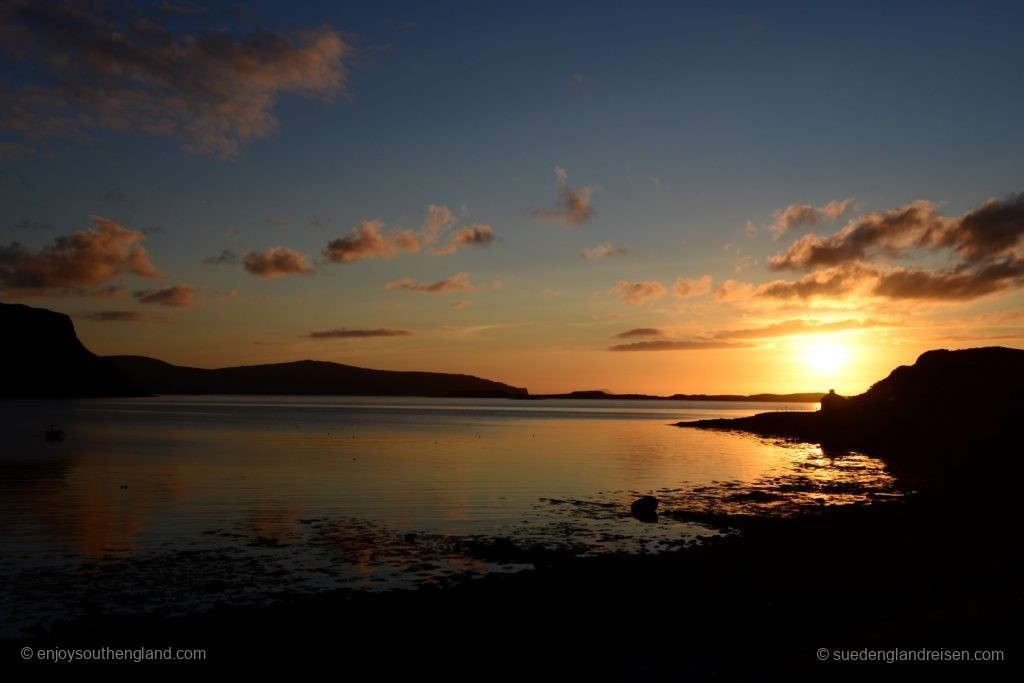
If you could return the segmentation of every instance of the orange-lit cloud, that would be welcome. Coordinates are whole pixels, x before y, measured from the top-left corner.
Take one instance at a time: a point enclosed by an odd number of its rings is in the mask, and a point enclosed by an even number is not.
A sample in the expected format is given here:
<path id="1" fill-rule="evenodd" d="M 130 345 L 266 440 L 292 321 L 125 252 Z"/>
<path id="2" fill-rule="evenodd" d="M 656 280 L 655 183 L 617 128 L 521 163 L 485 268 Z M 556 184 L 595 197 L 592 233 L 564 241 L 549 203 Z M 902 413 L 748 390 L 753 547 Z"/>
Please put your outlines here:
<path id="1" fill-rule="evenodd" d="M 246 143 L 273 135 L 278 123 L 272 112 L 281 94 L 290 93 L 329 99 L 345 89 L 346 73 L 342 60 L 350 49 L 338 31 L 328 27 L 285 34 L 258 29 L 244 35 L 226 31 L 184 30 L 191 17 L 177 16 L 172 23 L 160 14 L 137 4 L 127 9 L 116 3 L 34 2 L 14 0 L 0 8 L 0 36 L 6 44 L 20 47 L 9 56 L 22 60 L 33 81 L 11 85 L 0 102 L 0 126 L 34 137 L 55 136 L 84 139 L 90 129 L 126 130 L 177 136 L 187 151 L 229 157 L 237 155 Z"/>
<path id="2" fill-rule="evenodd" d="M 463 291 L 470 292 L 475 291 L 475 288 L 469 280 L 467 273 L 460 273 L 433 283 L 416 283 L 410 278 L 406 278 L 385 284 L 385 288 L 389 290 L 402 289 L 415 292 L 426 293 L 446 293 Z"/>
<path id="3" fill-rule="evenodd" d="M 89 294 L 84 288 L 121 280 L 126 273 L 153 278 L 161 275 L 152 264 L 146 251 L 140 244 L 144 237 L 142 232 L 130 230 L 110 219 L 93 216 L 93 228 L 57 238 L 34 253 L 16 242 L 0 247 L 0 286 L 11 289 L 46 294 Z"/>
<path id="4" fill-rule="evenodd" d="M 590 248 L 585 248 L 581 250 L 580 255 L 581 259 L 589 261 L 598 261 L 627 253 L 628 249 L 624 246 L 614 245 L 610 243 L 606 243 Z"/>
<path id="5" fill-rule="evenodd" d="M 557 180 L 558 200 L 557 208 L 551 209 L 534 211 L 532 215 L 535 219 L 573 227 L 581 225 L 592 216 L 591 196 L 595 188 L 586 186 L 576 189 L 569 186 L 565 169 L 556 165 L 555 172 Z"/>
<path id="6" fill-rule="evenodd" d="M 641 282 L 633 282 L 621 281 L 608 293 L 617 294 L 621 294 L 621 299 L 624 303 L 635 306 L 639 306 L 659 299 L 665 296 L 666 292 L 666 288 L 660 283 L 655 281 Z"/>
<path id="7" fill-rule="evenodd" d="M 342 328 L 336 329 L 310 332 L 309 337 L 316 339 L 357 338 L 411 336 L 412 332 L 404 330 L 387 328 L 365 329 L 355 329 Z"/>
<path id="8" fill-rule="evenodd" d="M 810 204 L 792 204 L 775 213 L 775 219 L 770 228 L 777 240 L 784 232 L 797 227 L 816 225 L 820 223 L 836 220 L 849 210 L 856 208 L 856 199 L 849 198 L 839 201 L 833 201 L 823 206 L 817 207 Z"/>
<path id="9" fill-rule="evenodd" d="M 681 298 L 692 298 L 704 295 L 711 291 L 711 287 L 712 279 L 710 275 L 705 275 L 698 278 L 685 278 L 681 277 L 677 278 L 673 286 L 673 292 L 676 297 Z"/>
<path id="10" fill-rule="evenodd" d="M 181 284 L 154 290 L 137 290 L 132 294 L 140 303 L 149 304 L 157 304 L 171 307 L 188 308 L 195 305 L 195 286 L 190 284 Z"/>
<path id="11" fill-rule="evenodd" d="M 255 275 L 266 278 L 274 278 L 290 274 L 310 275 L 314 270 L 313 266 L 304 255 L 297 251 L 282 247 L 271 247 L 259 252 L 252 252 L 246 253 L 243 259 L 243 267 L 249 272 Z"/>

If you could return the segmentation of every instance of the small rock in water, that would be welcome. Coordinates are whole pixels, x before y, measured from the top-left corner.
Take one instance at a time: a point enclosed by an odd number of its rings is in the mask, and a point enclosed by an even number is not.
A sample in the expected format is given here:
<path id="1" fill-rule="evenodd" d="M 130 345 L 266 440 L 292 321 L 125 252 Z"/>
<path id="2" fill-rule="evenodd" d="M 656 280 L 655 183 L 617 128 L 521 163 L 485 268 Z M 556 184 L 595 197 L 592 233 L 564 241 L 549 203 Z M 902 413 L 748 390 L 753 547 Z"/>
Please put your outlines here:
<path id="1" fill-rule="evenodd" d="M 657 508 L 659 504 L 659 500 L 655 496 L 646 495 L 634 501 L 631 505 L 631 514 L 637 519 L 643 522 L 657 522 Z"/>

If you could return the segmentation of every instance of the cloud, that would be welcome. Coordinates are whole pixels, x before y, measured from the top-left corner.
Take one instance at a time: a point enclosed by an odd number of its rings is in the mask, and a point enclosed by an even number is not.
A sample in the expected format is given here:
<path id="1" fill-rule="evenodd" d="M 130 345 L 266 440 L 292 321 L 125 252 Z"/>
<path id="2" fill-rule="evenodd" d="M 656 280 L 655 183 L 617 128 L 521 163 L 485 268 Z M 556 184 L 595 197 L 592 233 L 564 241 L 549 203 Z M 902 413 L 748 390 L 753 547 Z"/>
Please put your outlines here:
<path id="1" fill-rule="evenodd" d="M 730 281 L 715 294 L 719 301 L 756 297 L 775 299 L 843 298 L 852 295 L 893 300 L 942 301 L 965 301 L 1024 287 L 1024 255 L 1021 250 L 1024 233 L 1024 194 L 1016 194 L 1004 199 L 991 199 L 957 217 L 942 216 L 929 201 L 919 201 L 888 211 L 870 213 L 852 220 L 836 234 L 826 237 L 813 234 L 804 236 L 769 261 L 773 270 L 812 270 L 797 280 L 779 280 L 755 286 Z M 953 261 L 945 268 L 900 267 L 870 262 L 874 256 L 889 260 L 914 258 L 938 250 L 948 250 Z"/>
<path id="2" fill-rule="evenodd" d="M 61 236 L 34 252 L 15 242 L 0 247 L 0 286 L 14 290 L 54 295 L 87 294 L 83 288 L 121 281 L 127 273 L 150 278 L 162 276 L 149 260 L 148 253 L 140 244 L 144 237 L 142 232 L 130 230 L 110 219 L 93 216 L 93 228 L 74 232 L 69 236 Z"/>
<path id="3" fill-rule="evenodd" d="M 961 301 L 974 299 L 990 294 L 1024 286 L 1024 256 L 1014 256 L 970 270 L 931 271 L 922 269 L 895 269 L 880 276 L 872 291 L 873 295 L 893 299 L 903 299 Z"/>
<path id="4" fill-rule="evenodd" d="M 413 334 L 405 330 L 387 328 L 365 329 L 353 329 L 341 328 L 337 329 L 310 332 L 309 337 L 316 339 L 351 338 L 396 337 L 397 336 L 409 336 Z"/>
<path id="5" fill-rule="evenodd" d="M 630 305 L 639 306 L 661 298 L 666 294 L 666 288 L 660 283 L 655 281 L 647 282 L 633 282 L 621 281 L 608 293 L 620 294 L 623 302 Z"/>
<path id="6" fill-rule="evenodd" d="M 836 220 L 849 210 L 856 209 L 856 201 L 853 197 L 838 201 L 831 201 L 826 205 L 818 207 L 808 204 L 791 204 L 784 209 L 776 212 L 775 219 L 770 228 L 776 239 L 789 230 L 797 227 L 818 225 L 820 223 Z"/>
<path id="7" fill-rule="evenodd" d="M 898 257 L 907 249 L 914 246 L 934 245 L 949 228 L 949 221 L 937 213 L 932 203 L 925 201 L 917 201 L 902 207 L 882 212 L 873 212 L 853 220 L 835 235 L 825 238 L 813 233 L 799 239 L 783 252 L 770 258 L 769 265 L 772 270 L 796 270 L 832 266 L 863 259 L 875 252 L 881 252 L 890 257 Z"/>
<path id="8" fill-rule="evenodd" d="M 719 331 L 713 335 L 715 339 L 758 339 L 783 336 L 832 332 L 849 330 L 899 326 L 894 323 L 889 323 L 873 319 L 857 320 L 822 321 L 814 320 L 794 319 L 768 325 L 762 327 Z"/>
<path id="9" fill-rule="evenodd" d="M 596 188 L 586 186 L 576 190 L 568 185 L 566 170 L 556 165 L 555 170 L 557 181 L 558 199 L 557 208 L 546 210 L 537 210 L 532 213 L 534 219 L 573 227 L 581 225 L 592 216 L 591 197 Z"/>
<path id="10" fill-rule="evenodd" d="M 139 303 L 150 304 L 157 304 L 171 307 L 186 308 L 194 306 L 195 286 L 190 284 L 171 286 L 155 290 L 137 290 L 132 293 Z"/>
<path id="11" fill-rule="evenodd" d="M 201 263 L 205 265 L 235 265 L 238 261 L 238 254 L 232 250 L 228 249 L 223 249 L 220 255 L 204 258 Z"/>
<path id="12" fill-rule="evenodd" d="M 259 252 L 249 252 L 244 255 L 243 262 L 244 269 L 255 275 L 266 278 L 274 278 L 294 274 L 308 275 L 312 273 L 314 268 L 304 255 L 297 251 L 282 247 L 271 247 Z"/>
<path id="13" fill-rule="evenodd" d="M 431 253 L 440 254 L 447 254 L 454 253 L 459 248 L 465 246 L 485 246 L 491 243 L 496 239 L 492 229 L 489 225 L 478 224 L 474 224 L 470 226 L 461 228 L 454 232 L 446 245 L 433 249 Z"/>
<path id="14" fill-rule="evenodd" d="M 598 261 L 627 253 L 628 249 L 623 246 L 614 245 L 610 243 L 605 243 L 594 247 L 581 249 L 580 258 L 589 261 Z"/>
<path id="15" fill-rule="evenodd" d="M 93 321 L 102 322 L 132 322 L 145 320 L 146 316 L 142 313 L 133 311 L 113 310 L 115 311 L 99 311 L 83 315 L 82 317 Z"/>
<path id="16" fill-rule="evenodd" d="M 14 160 L 27 157 L 32 157 L 36 156 L 37 152 L 34 148 L 20 143 L 8 142 L 0 142 L 0 160 Z"/>
<path id="17" fill-rule="evenodd" d="M 459 273 L 455 275 L 433 283 L 415 283 L 411 278 L 406 278 L 385 284 L 385 288 L 389 290 L 402 289 L 415 292 L 428 293 L 446 293 L 462 291 L 471 292 L 476 290 L 469 280 L 467 273 Z"/>
<path id="18" fill-rule="evenodd" d="M 724 349 L 745 348 L 750 346 L 746 344 L 712 340 L 686 340 L 682 341 L 647 341 L 616 345 L 608 347 L 608 351 L 658 351 L 691 350 Z"/>
<path id="19" fill-rule="evenodd" d="M 348 235 L 329 241 L 322 253 L 330 262 L 345 263 L 366 259 L 389 259 L 403 252 L 418 252 L 447 236 L 447 243 L 430 251 L 436 255 L 450 254 L 465 246 L 485 246 L 497 239 L 491 226 L 482 224 L 475 224 L 454 230 L 455 216 L 446 206 L 428 204 L 427 215 L 419 232 L 403 229 L 384 230 L 385 224 L 379 220 L 365 220 L 356 225 Z"/>
<path id="20" fill-rule="evenodd" d="M 425 241 L 433 242 L 437 240 L 443 230 L 450 228 L 455 223 L 455 215 L 445 206 L 441 206 L 432 204 L 428 204 L 427 211 L 427 217 L 424 222 L 422 235 Z"/>
<path id="21" fill-rule="evenodd" d="M 278 122 L 272 112 L 281 95 L 291 93 L 327 100 L 344 91 L 348 75 L 342 61 L 351 50 L 339 32 L 328 26 L 286 34 L 258 29 L 245 33 L 202 29 L 195 23 L 203 17 L 179 13 L 175 18 L 137 4 L 61 1 L 42 3 L 14 0 L 0 8 L 0 40 L 18 47 L 7 52 L 30 78 L 10 82 L 0 104 L 0 125 L 34 138 L 53 136 L 87 140 L 89 130 L 101 129 L 177 136 L 187 151 L 226 158 L 236 156 L 247 143 L 274 135 Z"/>
<path id="22" fill-rule="evenodd" d="M 459 300 L 461 301 L 454 302 L 448 305 L 452 308 L 459 309 L 463 309 L 472 306 L 473 301 L 469 300 Z"/>
<path id="23" fill-rule="evenodd" d="M 660 337 L 665 336 L 662 330 L 651 328 L 634 328 L 614 335 L 615 338 L 620 338 L 624 339 L 635 338 Z"/>
<path id="24" fill-rule="evenodd" d="M 693 279 L 678 277 L 673 286 L 673 292 L 676 297 L 681 298 L 691 298 L 704 295 L 711 291 L 711 285 L 712 279 L 710 275 L 705 275 L 698 278 Z"/>

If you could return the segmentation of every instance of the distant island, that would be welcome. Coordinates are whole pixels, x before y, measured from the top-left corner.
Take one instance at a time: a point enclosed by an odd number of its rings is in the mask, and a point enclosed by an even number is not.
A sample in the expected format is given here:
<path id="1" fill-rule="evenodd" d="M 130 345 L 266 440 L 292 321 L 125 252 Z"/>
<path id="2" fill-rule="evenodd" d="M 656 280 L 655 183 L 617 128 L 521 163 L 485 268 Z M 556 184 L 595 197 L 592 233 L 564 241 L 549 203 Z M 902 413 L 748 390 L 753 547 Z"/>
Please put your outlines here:
<path id="1" fill-rule="evenodd" d="M 792 403 L 811 402 L 818 403 L 825 394 L 821 392 L 781 394 L 764 393 L 749 395 L 723 394 L 675 394 L 667 396 L 660 396 L 641 394 L 619 394 L 609 393 L 602 390 L 589 390 L 557 394 L 542 394 L 530 395 L 535 399 L 572 399 L 605 400 L 696 401 L 731 401 L 754 402 L 785 402 Z"/>

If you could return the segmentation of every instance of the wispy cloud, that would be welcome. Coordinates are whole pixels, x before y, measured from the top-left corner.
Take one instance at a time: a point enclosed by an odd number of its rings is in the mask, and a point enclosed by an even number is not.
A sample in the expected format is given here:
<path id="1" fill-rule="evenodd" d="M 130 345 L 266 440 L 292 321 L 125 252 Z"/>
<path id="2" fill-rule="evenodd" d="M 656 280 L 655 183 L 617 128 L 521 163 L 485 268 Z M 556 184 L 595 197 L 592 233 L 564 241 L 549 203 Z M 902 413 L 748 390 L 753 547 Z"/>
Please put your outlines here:
<path id="1" fill-rule="evenodd" d="M 252 252 L 246 253 L 243 259 L 243 267 L 249 272 L 255 275 L 266 278 L 274 278 L 291 274 L 308 275 L 314 271 L 313 266 L 304 255 L 297 251 L 282 247 L 271 247 L 259 252 Z"/>
<path id="2" fill-rule="evenodd" d="M 853 319 L 830 321 L 799 319 L 788 320 L 760 327 L 726 330 L 716 332 L 713 336 L 717 339 L 758 339 L 792 335 L 815 334 L 851 330 L 878 328 L 901 327 L 900 323 L 888 322 L 869 318 L 861 320 Z"/>
<path id="3" fill-rule="evenodd" d="M 44 3 L 14 0 L 0 6 L 0 36 L 6 44 L 19 46 L 6 55 L 22 62 L 20 71 L 30 74 L 31 81 L 10 81 L 0 104 L 0 125 L 34 138 L 52 136 L 85 139 L 91 129 L 103 129 L 178 136 L 187 151 L 226 157 L 236 156 L 248 142 L 273 135 L 278 123 L 272 112 L 282 94 L 293 93 L 327 100 L 344 91 L 347 75 L 343 62 L 350 48 L 339 32 L 327 26 L 288 34 L 259 30 L 243 34 L 201 28 L 199 15 L 178 14 L 169 20 L 164 12 L 138 4 L 57 1 Z"/>
<path id="4" fill-rule="evenodd" d="M 467 273 L 460 273 L 433 283 L 417 283 L 408 277 L 386 284 L 385 288 L 389 290 L 401 289 L 415 292 L 430 293 L 473 292 L 475 288 L 470 281 Z"/>
<path id="5" fill-rule="evenodd" d="M 620 352 L 641 351 L 679 351 L 746 348 L 748 344 L 711 340 L 683 340 L 679 341 L 663 340 L 655 340 L 610 346 L 607 350 Z"/>
<path id="6" fill-rule="evenodd" d="M 666 336 L 662 330 L 654 328 L 634 328 L 614 335 L 615 338 L 627 339 L 634 338 L 640 338 L 661 337 Z"/>
<path id="7" fill-rule="evenodd" d="M 660 283 L 655 281 L 641 282 L 635 282 L 621 281 L 608 292 L 612 294 L 620 294 L 623 302 L 630 305 L 639 306 L 659 299 L 665 296 L 666 292 L 666 288 Z"/>
<path id="8" fill-rule="evenodd" d="M 359 338 L 389 337 L 410 336 L 412 332 L 404 330 L 387 328 L 365 329 L 358 329 L 341 328 L 335 329 L 310 332 L 309 337 L 316 339 Z"/>
<path id="9" fill-rule="evenodd" d="M 552 209 L 534 211 L 532 215 L 535 219 L 559 224 L 571 227 L 576 227 L 581 225 L 592 216 L 591 197 L 596 188 L 585 186 L 577 190 L 569 186 L 566 172 L 564 168 L 556 165 L 555 170 L 558 195 L 558 202 L 556 208 Z"/>
<path id="10" fill-rule="evenodd" d="M 239 259 L 237 253 L 229 249 L 223 249 L 220 255 L 204 258 L 201 263 L 205 265 L 233 265 L 237 263 Z"/>
<path id="11" fill-rule="evenodd" d="M 83 318 L 98 322 L 133 322 L 147 320 L 145 314 L 133 311 L 114 310 L 112 311 L 99 311 L 82 315 Z"/>
<path id="12" fill-rule="evenodd" d="M 628 249 L 626 247 L 609 243 L 605 243 L 593 247 L 581 249 L 580 258 L 589 261 L 597 261 L 602 260 L 627 253 Z"/>
<path id="13" fill-rule="evenodd" d="M 112 282 L 119 282 L 128 274 L 151 278 L 162 276 L 150 262 L 148 252 L 140 245 L 145 236 L 141 232 L 128 229 L 116 221 L 94 215 L 92 228 L 57 238 L 34 253 L 16 242 L 0 247 L 0 286 L 11 289 L 52 295 L 89 294 L 88 288 Z"/>
<path id="14" fill-rule="evenodd" d="M 673 286 L 673 293 L 678 298 L 692 298 L 702 296 L 710 292 L 711 288 L 712 279 L 710 275 L 705 275 L 698 278 L 688 278 L 678 277 Z"/>
<path id="15" fill-rule="evenodd" d="M 154 290 L 137 290 L 132 294 L 141 304 L 157 304 L 170 307 L 187 308 L 194 306 L 196 289 L 194 285 L 188 284 L 181 284 Z"/>
<path id="16" fill-rule="evenodd" d="M 856 208 L 856 201 L 853 197 L 838 201 L 832 201 L 825 205 L 816 207 L 810 204 L 791 204 L 784 209 L 776 212 L 775 219 L 770 228 L 776 239 L 790 229 L 803 226 L 812 226 L 837 219 L 847 212 Z"/>

